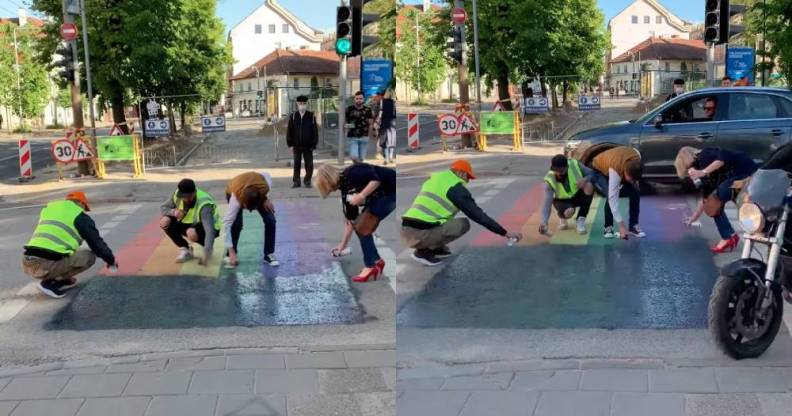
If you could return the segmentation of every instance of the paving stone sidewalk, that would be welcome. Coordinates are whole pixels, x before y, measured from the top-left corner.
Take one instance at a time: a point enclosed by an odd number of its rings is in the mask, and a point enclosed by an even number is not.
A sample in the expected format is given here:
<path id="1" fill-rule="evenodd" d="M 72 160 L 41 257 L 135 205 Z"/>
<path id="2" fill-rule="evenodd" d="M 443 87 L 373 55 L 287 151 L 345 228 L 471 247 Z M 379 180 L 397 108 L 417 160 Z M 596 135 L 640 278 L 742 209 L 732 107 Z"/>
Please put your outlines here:
<path id="1" fill-rule="evenodd" d="M 0 416 L 304 416 L 344 416 L 395 415 L 395 350 L 393 346 L 366 346 L 359 349 L 344 347 L 315 350 L 280 349 L 254 350 L 197 351 L 126 357 L 102 360 L 59 363 L 19 369 L 0 369 Z"/>
<path id="2" fill-rule="evenodd" d="M 516 362 L 412 368 L 399 368 L 397 380 L 397 415 L 404 416 L 618 416 L 787 416 L 792 415 L 792 363 L 770 367 L 760 363 L 735 363 L 738 367 L 715 367 L 668 363 L 660 360 L 539 360 Z"/>

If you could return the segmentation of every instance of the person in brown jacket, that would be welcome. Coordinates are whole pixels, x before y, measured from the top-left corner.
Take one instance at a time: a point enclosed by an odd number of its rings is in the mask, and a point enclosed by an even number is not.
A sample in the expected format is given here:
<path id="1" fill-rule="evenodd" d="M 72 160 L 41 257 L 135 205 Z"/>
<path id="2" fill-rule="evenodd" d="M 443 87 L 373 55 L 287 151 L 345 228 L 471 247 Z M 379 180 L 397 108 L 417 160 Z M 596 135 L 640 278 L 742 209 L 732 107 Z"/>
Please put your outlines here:
<path id="1" fill-rule="evenodd" d="M 235 267 L 238 263 L 237 253 L 239 240 L 243 226 L 243 209 L 250 211 L 257 210 L 261 216 L 265 226 L 264 259 L 270 266 L 277 267 L 280 263 L 274 258 L 276 227 L 276 223 L 274 206 L 268 197 L 268 193 L 272 185 L 271 176 L 265 172 L 246 172 L 235 177 L 229 181 L 226 190 L 226 198 L 229 204 L 223 220 L 224 243 L 228 250 L 227 264 Z"/>
<path id="2" fill-rule="evenodd" d="M 642 176 L 642 169 L 641 156 L 634 148 L 626 146 L 618 146 L 604 151 L 593 158 L 590 164 L 594 172 L 593 183 L 598 192 L 602 194 L 607 200 L 605 207 L 604 232 L 604 238 L 614 238 L 614 220 L 618 225 L 620 238 L 627 239 L 629 235 L 641 238 L 646 236 L 639 226 L 640 198 L 640 180 Z M 619 208 L 619 194 L 626 194 L 629 198 L 629 227 L 624 224 Z"/>

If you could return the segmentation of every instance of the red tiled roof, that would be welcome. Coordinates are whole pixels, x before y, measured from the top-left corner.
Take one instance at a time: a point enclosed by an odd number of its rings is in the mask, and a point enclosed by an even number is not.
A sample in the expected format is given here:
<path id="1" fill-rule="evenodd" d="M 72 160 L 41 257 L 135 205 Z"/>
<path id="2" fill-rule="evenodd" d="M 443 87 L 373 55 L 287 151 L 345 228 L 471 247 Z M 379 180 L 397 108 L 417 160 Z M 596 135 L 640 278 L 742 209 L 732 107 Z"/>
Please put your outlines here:
<path id="1" fill-rule="evenodd" d="M 611 60 L 611 63 L 615 63 L 628 62 L 633 60 L 633 54 L 636 55 L 640 52 L 640 60 L 706 60 L 706 46 L 702 40 L 694 40 L 675 38 L 665 38 L 651 37 L 631 48 L 626 52 Z"/>
<path id="2" fill-rule="evenodd" d="M 33 17 L 27 17 L 27 23 L 40 28 L 44 26 L 45 22 L 43 20 Z M 0 24 L 9 24 L 19 25 L 19 18 L 4 18 L 0 17 Z"/>
<path id="3" fill-rule="evenodd" d="M 253 66 L 257 67 L 260 73 L 264 73 L 266 67 L 267 75 L 298 74 L 328 74 L 337 75 L 339 67 L 339 58 L 333 51 L 300 50 L 278 49 L 264 57 L 251 66 L 230 79 L 235 80 L 253 78 L 256 76 L 256 71 Z"/>

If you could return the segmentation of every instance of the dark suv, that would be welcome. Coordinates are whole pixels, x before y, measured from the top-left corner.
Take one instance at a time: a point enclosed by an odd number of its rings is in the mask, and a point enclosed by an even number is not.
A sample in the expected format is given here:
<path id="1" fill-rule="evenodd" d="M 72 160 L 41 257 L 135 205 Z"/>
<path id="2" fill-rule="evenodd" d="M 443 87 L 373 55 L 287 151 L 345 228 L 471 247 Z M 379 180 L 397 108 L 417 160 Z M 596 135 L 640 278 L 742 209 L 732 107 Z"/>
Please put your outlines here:
<path id="1" fill-rule="evenodd" d="M 645 114 L 636 120 L 611 124 L 575 134 L 567 142 L 565 149 L 566 156 L 579 157 L 589 145 L 605 142 L 629 145 L 640 151 L 644 165 L 644 178 L 657 182 L 676 182 L 674 163 L 678 150 L 683 146 L 704 147 L 721 147 L 749 153 L 757 162 L 765 160 L 774 150 L 792 140 L 792 91 L 784 89 L 751 87 L 734 87 L 730 88 L 709 88 L 683 94 Z"/>

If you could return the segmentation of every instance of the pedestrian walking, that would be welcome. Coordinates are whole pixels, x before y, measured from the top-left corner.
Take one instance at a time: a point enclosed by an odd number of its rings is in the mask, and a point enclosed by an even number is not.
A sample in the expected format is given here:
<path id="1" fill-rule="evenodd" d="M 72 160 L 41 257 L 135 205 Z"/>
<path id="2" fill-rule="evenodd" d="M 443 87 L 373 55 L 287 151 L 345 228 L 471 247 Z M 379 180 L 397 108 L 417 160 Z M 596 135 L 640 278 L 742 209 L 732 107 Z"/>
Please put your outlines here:
<path id="1" fill-rule="evenodd" d="M 412 258 L 419 263 L 429 266 L 441 265 L 442 259 L 452 255 L 448 245 L 470 231 L 470 219 L 483 226 L 492 232 L 512 240 L 519 240 L 523 236 L 517 232 L 509 232 L 481 209 L 465 186 L 469 181 L 475 179 L 470 163 L 465 160 L 456 160 L 451 164 L 450 169 L 434 173 L 422 186 L 412 205 L 402 216 L 401 236 L 408 247 L 413 248 Z M 469 218 L 455 218 L 459 211 L 463 212 Z"/>
<path id="2" fill-rule="evenodd" d="M 323 165 L 318 169 L 315 184 L 322 198 L 326 198 L 330 193 L 340 190 L 343 210 L 346 219 L 344 235 L 340 244 L 333 249 L 333 253 L 343 253 L 353 232 L 358 236 L 364 258 L 364 267 L 359 274 L 351 278 L 355 282 L 365 282 L 376 279 L 384 272 L 385 262 L 379 255 L 373 235 L 381 222 L 396 208 L 396 171 L 388 168 L 362 163 L 357 163 L 341 171 L 330 165 Z"/>
<path id="3" fill-rule="evenodd" d="M 371 135 L 373 127 L 373 115 L 372 111 L 369 107 L 364 105 L 364 97 L 362 91 L 357 91 L 354 96 L 354 104 L 346 108 L 346 133 L 348 141 L 348 153 L 350 158 L 355 162 L 364 162 L 369 142 L 369 136 Z"/>
<path id="4" fill-rule="evenodd" d="M 230 180 L 226 188 L 226 199 L 229 203 L 223 219 L 224 242 L 228 250 L 228 256 L 226 263 L 232 267 L 238 266 L 238 244 L 243 226 L 243 209 L 250 211 L 257 210 L 261 217 L 265 227 L 264 252 L 264 262 L 276 268 L 279 264 L 274 255 L 276 234 L 276 221 L 274 205 L 267 195 L 272 186 L 272 178 L 267 172 L 247 172 L 237 176 Z"/>
<path id="5" fill-rule="evenodd" d="M 604 231 L 604 237 L 610 239 L 616 236 L 613 226 L 615 221 L 619 228 L 618 234 L 620 238 L 627 239 L 629 234 L 641 238 L 646 236 L 639 224 L 640 202 L 640 180 L 642 176 L 642 167 L 640 155 L 634 148 L 626 146 L 615 146 L 594 156 L 590 163 L 590 167 L 594 170 L 593 182 L 596 190 L 608 200 L 605 206 Z M 626 194 L 629 198 L 629 226 L 625 226 L 619 207 L 619 200 L 620 194 Z"/>
<path id="6" fill-rule="evenodd" d="M 576 229 L 581 235 L 586 233 L 586 220 L 593 198 L 594 190 L 592 180 L 594 173 L 590 168 L 584 166 L 574 159 L 568 160 L 563 154 L 552 157 L 550 169 L 544 178 L 545 184 L 545 195 L 539 232 L 546 235 L 548 231 L 548 223 L 551 212 L 551 207 L 555 206 L 559 219 L 559 230 L 565 230 L 569 227 L 567 220 L 572 217 L 577 209 Z"/>
<path id="7" fill-rule="evenodd" d="M 308 97 L 300 95 L 297 99 L 297 111 L 293 112 L 289 118 L 286 137 L 288 147 L 292 150 L 294 158 L 293 161 L 293 183 L 292 188 L 298 188 L 301 186 L 300 179 L 301 163 L 304 159 L 305 165 L 305 177 L 303 181 L 305 187 L 310 187 L 313 170 L 313 153 L 318 143 L 319 130 L 314 113 L 307 110 Z"/>
<path id="8" fill-rule="evenodd" d="M 53 298 L 61 298 L 65 296 L 65 291 L 76 286 L 77 282 L 75 277 L 93 266 L 98 255 L 110 267 L 118 267 L 114 254 L 102 238 L 93 220 L 86 212 L 90 211 L 88 200 L 83 192 L 75 191 L 66 195 L 65 200 L 51 202 L 41 211 L 38 223 L 30 240 L 25 244 L 22 265 L 24 273 L 39 281 L 37 287 L 42 293 Z M 88 244 L 89 250 L 79 248 L 84 240 Z"/>
<path id="9" fill-rule="evenodd" d="M 220 220 L 216 202 L 210 194 L 197 187 L 193 179 L 185 178 L 178 183 L 177 189 L 161 206 L 162 217 L 159 225 L 179 249 L 179 254 L 176 259 L 176 263 L 183 263 L 194 258 L 193 250 L 189 243 L 195 243 L 203 246 L 203 255 L 199 260 L 199 264 L 204 266 L 208 264 L 213 252 L 214 241 L 220 233 Z"/>
<path id="10" fill-rule="evenodd" d="M 725 203 L 732 199 L 732 186 L 735 182 L 749 177 L 759 168 L 750 156 L 742 152 L 719 148 L 706 148 L 698 149 L 693 147 L 685 146 L 680 149 L 675 161 L 677 176 L 681 179 L 689 179 L 698 183 L 704 197 L 695 211 L 685 222 L 688 226 L 696 222 L 703 213 L 713 217 L 721 238 L 719 242 L 710 249 L 715 254 L 719 254 L 729 251 L 733 251 L 739 241 L 739 236 L 732 227 L 724 208 Z"/>
<path id="11" fill-rule="evenodd" d="M 387 90 L 384 95 L 381 106 L 381 110 L 379 114 L 378 123 L 380 127 L 379 144 L 383 152 L 384 161 L 384 165 L 395 164 L 396 134 L 396 112 L 395 101 L 392 97 L 392 90 Z"/>

